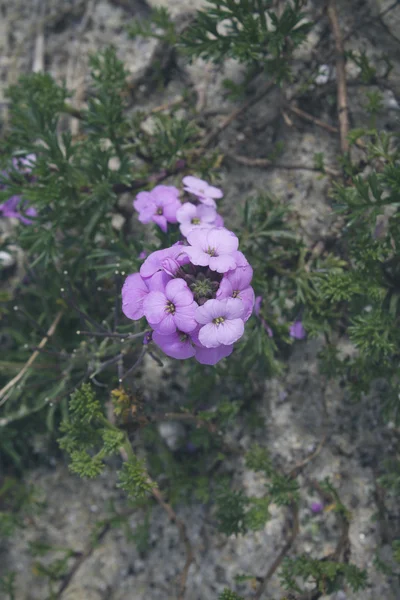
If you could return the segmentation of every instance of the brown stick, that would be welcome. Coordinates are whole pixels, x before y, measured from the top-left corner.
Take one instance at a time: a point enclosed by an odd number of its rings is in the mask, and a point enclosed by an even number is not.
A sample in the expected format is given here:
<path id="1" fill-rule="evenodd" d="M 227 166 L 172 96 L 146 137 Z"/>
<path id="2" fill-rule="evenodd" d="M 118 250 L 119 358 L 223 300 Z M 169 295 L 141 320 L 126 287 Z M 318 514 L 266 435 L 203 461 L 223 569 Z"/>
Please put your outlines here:
<path id="1" fill-rule="evenodd" d="M 328 15 L 335 41 L 336 53 L 337 88 L 337 96 L 338 112 L 339 126 L 341 145 L 341 152 L 346 155 L 349 151 L 349 145 L 348 136 L 349 130 L 348 111 L 347 88 L 345 70 L 345 64 L 343 40 L 338 20 L 336 4 L 336 0 L 328 0 Z"/>
<path id="2" fill-rule="evenodd" d="M 62 581 L 58 590 L 57 594 L 57 598 L 60 598 L 63 592 L 69 585 L 74 577 L 76 573 L 84 562 L 92 555 L 96 545 L 91 543 L 86 550 L 79 556 L 68 573 L 66 575 Z M 111 528 L 111 523 L 106 523 L 103 527 L 100 532 L 96 538 L 96 543 L 100 543 Z M 134 508 L 130 510 L 133 512 Z"/>
<path id="3" fill-rule="evenodd" d="M 266 589 L 269 580 L 275 572 L 279 567 L 287 554 L 291 548 L 298 534 L 299 530 L 299 520 L 298 509 L 297 505 L 293 503 L 290 508 L 290 512 L 293 520 L 293 524 L 291 529 L 291 533 L 289 538 L 272 564 L 263 578 L 254 596 L 254 600 L 259 600 Z"/>
<path id="4" fill-rule="evenodd" d="M 178 600 L 184 600 L 186 589 L 187 579 L 190 567 L 194 560 L 194 553 L 187 533 L 185 524 L 179 518 L 169 503 L 165 501 L 155 482 L 148 475 L 147 479 L 151 487 L 151 493 L 154 498 L 167 514 L 172 522 L 174 522 L 178 529 L 181 542 L 185 546 L 186 560 L 180 578 L 180 586 Z M 120 454 L 124 461 L 128 461 L 133 452 L 128 435 L 126 435 L 127 443 L 128 445 L 121 447 Z"/>
<path id="5" fill-rule="evenodd" d="M 288 477 L 292 478 L 296 478 L 306 465 L 312 460 L 318 456 L 322 449 L 325 444 L 327 437 L 325 434 L 315 450 L 304 459 L 304 460 L 300 462 L 289 472 Z"/>
<path id="6" fill-rule="evenodd" d="M 19 373 L 0 390 L 0 399 L 4 399 L 0 402 L 0 406 L 6 402 L 7 398 L 6 394 L 8 390 L 12 389 L 15 384 L 17 384 L 34 362 L 39 355 L 42 348 L 47 344 L 48 340 L 55 332 L 59 322 L 64 314 L 64 310 L 60 310 L 57 314 L 55 318 L 47 332 L 46 336 L 40 342 L 37 350 L 33 353 Z"/>
<path id="7" fill-rule="evenodd" d="M 190 540 L 189 540 L 184 522 L 180 520 L 171 506 L 163 498 L 161 493 L 156 486 L 154 487 L 151 493 L 155 499 L 168 515 L 170 519 L 174 522 L 178 529 L 181 542 L 184 544 L 186 553 L 186 561 L 180 577 L 180 587 L 178 600 L 184 600 L 188 575 L 191 564 L 194 562 L 194 555 Z"/>
<path id="8" fill-rule="evenodd" d="M 226 153 L 225 157 L 245 166 L 264 168 L 273 168 L 287 170 L 304 170 L 322 173 L 321 169 L 318 169 L 317 167 L 299 164 L 289 164 L 275 163 L 269 159 L 261 158 L 250 158 L 243 156 L 234 154 Z M 339 172 L 328 167 L 324 167 L 326 173 L 334 177 L 339 176 Z"/>
<path id="9" fill-rule="evenodd" d="M 332 126 L 304 111 L 292 104 L 288 104 L 287 107 L 289 110 L 301 118 L 307 121 L 311 122 L 320 127 L 330 132 L 336 134 L 340 132 L 337 127 Z"/>

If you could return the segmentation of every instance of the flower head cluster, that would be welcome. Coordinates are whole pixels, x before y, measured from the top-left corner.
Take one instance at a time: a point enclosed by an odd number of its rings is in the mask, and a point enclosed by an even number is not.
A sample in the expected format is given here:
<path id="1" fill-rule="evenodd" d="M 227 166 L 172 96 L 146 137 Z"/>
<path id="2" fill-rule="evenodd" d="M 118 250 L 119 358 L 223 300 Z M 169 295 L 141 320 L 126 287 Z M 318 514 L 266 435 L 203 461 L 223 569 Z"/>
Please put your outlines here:
<path id="1" fill-rule="evenodd" d="M 190 201 L 181 203 L 179 190 L 173 186 L 158 185 L 150 192 L 139 192 L 133 204 L 139 215 L 139 220 L 145 224 L 153 222 L 160 227 L 163 232 L 167 232 L 168 224 L 179 224 L 180 233 L 185 237 L 194 229 L 220 227 L 224 224 L 222 217 L 217 213 L 215 199 L 220 199 L 223 195 L 222 191 L 202 180 L 192 176 L 183 177 L 183 190 L 189 197 Z"/>
<path id="2" fill-rule="evenodd" d="M 123 312 L 129 318 L 135 320 L 145 317 L 152 330 L 152 340 L 166 355 L 178 359 L 195 358 L 199 363 L 213 365 L 232 352 L 234 343 L 242 337 L 245 323 L 252 313 L 254 304 L 254 292 L 250 284 L 253 272 L 245 257 L 238 249 L 238 238 L 230 231 L 222 227 L 204 227 L 188 232 L 186 243 L 178 243 L 171 247 L 154 252 L 145 259 L 139 272 L 128 276 L 122 290 Z"/>

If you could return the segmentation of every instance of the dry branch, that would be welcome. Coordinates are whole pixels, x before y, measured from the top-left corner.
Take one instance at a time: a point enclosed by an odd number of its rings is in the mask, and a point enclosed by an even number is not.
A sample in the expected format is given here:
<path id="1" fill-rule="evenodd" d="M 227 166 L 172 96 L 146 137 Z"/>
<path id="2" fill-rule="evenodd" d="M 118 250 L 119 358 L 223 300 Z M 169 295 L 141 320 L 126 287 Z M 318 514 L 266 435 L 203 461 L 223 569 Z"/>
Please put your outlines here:
<path id="1" fill-rule="evenodd" d="M 48 331 L 46 335 L 39 344 L 38 349 L 33 353 L 19 373 L 0 390 L 0 400 L 1 398 L 0 406 L 5 403 L 8 397 L 6 394 L 10 390 L 16 385 L 25 374 L 35 361 L 39 355 L 42 348 L 47 344 L 48 340 L 55 332 L 59 322 L 64 314 L 64 310 L 60 310 L 57 314 Z"/>
<path id="2" fill-rule="evenodd" d="M 348 108 L 347 85 L 346 81 L 344 49 L 343 40 L 338 20 L 336 5 L 336 0 L 328 0 L 328 14 L 335 41 L 336 55 L 337 87 L 337 99 L 339 126 L 341 145 L 341 152 L 346 155 L 349 151 L 349 146 L 348 135 L 349 131 Z"/>

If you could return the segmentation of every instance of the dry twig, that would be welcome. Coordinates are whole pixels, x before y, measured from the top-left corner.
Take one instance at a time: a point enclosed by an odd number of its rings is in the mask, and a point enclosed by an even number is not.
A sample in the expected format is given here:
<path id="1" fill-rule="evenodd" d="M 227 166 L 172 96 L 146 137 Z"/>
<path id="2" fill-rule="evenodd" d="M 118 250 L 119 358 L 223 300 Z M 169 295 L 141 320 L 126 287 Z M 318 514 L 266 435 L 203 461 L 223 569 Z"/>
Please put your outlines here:
<path id="1" fill-rule="evenodd" d="M 39 344 L 38 349 L 31 356 L 19 373 L 0 390 L 0 400 L 1 398 L 0 406 L 4 404 L 8 397 L 7 392 L 13 388 L 21 379 L 32 365 L 40 354 L 40 350 L 47 344 L 48 340 L 55 332 L 59 322 L 64 314 L 64 310 L 60 310 L 57 314 L 48 331 L 46 335 Z"/>
<path id="2" fill-rule="evenodd" d="M 301 118 L 307 121 L 311 122 L 320 127 L 330 132 L 335 134 L 339 133 L 338 128 L 330 125 L 321 120 L 302 110 L 297 107 L 293 104 L 287 104 L 288 111 L 289 110 Z"/>
<path id="3" fill-rule="evenodd" d="M 44 33 L 44 29 L 43 16 L 45 11 L 44 0 L 37 0 L 36 4 L 36 8 L 39 17 L 36 28 L 36 35 L 34 53 L 34 57 L 32 69 L 33 73 L 42 73 L 44 70 L 44 60 L 45 50 Z"/>
<path id="4" fill-rule="evenodd" d="M 294 543 L 299 532 L 299 517 L 297 504 L 293 503 L 290 507 L 290 513 L 292 522 L 291 533 L 287 541 L 263 578 L 254 596 L 253 595 L 254 600 L 259 600 L 266 589 L 268 582 L 279 567 Z"/>
<path id="5" fill-rule="evenodd" d="M 277 163 L 265 158 L 250 158 L 243 156 L 234 154 L 226 153 L 225 157 L 245 166 L 263 168 L 271 168 L 287 170 L 304 170 L 322 173 L 321 169 L 317 168 L 317 167 L 300 164 L 287 164 Z M 326 174 L 335 177 L 339 176 L 339 172 L 329 167 L 324 167 Z"/>
<path id="6" fill-rule="evenodd" d="M 328 0 L 328 14 L 335 41 L 336 53 L 337 87 L 337 96 L 338 112 L 339 126 L 341 145 L 341 152 L 346 155 L 349 151 L 349 146 L 348 135 L 349 131 L 348 108 L 347 87 L 345 69 L 345 61 L 343 40 L 338 20 L 336 5 L 336 0 Z"/>
<path id="7" fill-rule="evenodd" d="M 161 493 L 155 485 L 152 490 L 152 494 L 155 499 L 168 515 L 171 521 L 173 521 L 177 527 L 179 532 L 179 536 L 181 541 L 185 547 L 186 559 L 180 578 L 180 586 L 178 600 L 184 600 L 189 570 L 191 565 L 194 561 L 194 555 L 190 540 L 189 540 L 184 522 L 180 520 L 171 506 L 163 498 Z"/>

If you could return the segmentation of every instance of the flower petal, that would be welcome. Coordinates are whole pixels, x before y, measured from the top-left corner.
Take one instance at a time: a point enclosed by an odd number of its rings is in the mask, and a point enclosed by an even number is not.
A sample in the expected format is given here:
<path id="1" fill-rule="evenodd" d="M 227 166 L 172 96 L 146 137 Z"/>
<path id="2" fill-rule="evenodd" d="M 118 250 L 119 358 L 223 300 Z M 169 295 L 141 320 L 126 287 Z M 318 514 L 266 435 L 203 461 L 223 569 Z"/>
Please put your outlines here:
<path id="1" fill-rule="evenodd" d="M 143 302 L 149 291 L 146 284 L 141 277 L 139 273 L 134 273 L 127 277 L 122 288 L 122 310 L 126 317 L 130 319 L 135 320 L 142 318 L 144 315 Z"/>
<path id="2" fill-rule="evenodd" d="M 206 253 L 200 248 L 196 247 L 188 246 L 184 250 L 189 258 L 191 263 L 195 265 L 202 266 L 208 266 L 210 261 L 210 255 Z M 191 236 L 196 230 L 191 230 L 188 236 Z"/>
<path id="3" fill-rule="evenodd" d="M 244 306 L 242 300 L 238 298 L 229 298 L 225 301 L 226 303 L 226 310 L 225 314 L 226 318 L 230 320 L 233 319 L 242 318 L 244 310 Z"/>
<path id="4" fill-rule="evenodd" d="M 185 202 L 187 203 L 182 204 L 180 208 L 177 211 L 176 216 L 179 223 L 184 223 L 191 222 L 191 220 L 197 216 L 197 207 L 193 204 L 189 202 Z"/>
<path id="5" fill-rule="evenodd" d="M 197 305 L 194 301 L 190 306 L 182 306 L 177 308 L 174 314 L 174 319 L 177 329 L 187 333 L 194 331 L 198 326 L 198 324 L 194 316 Z"/>
<path id="6" fill-rule="evenodd" d="M 226 302 L 214 299 L 206 301 L 203 305 L 198 307 L 195 312 L 195 318 L 199 324 L 205 324 L 209 323 L 214 319 L 224 314 Z"/>
<path id="7" fill-rule="evenodd" d="M 198 197 L 199 202 L 200 202 L 205 205 L 213 208 L 216 209 L 217 204 L 216 206 L 215 200 L 209 197 L 200 197 L 202 196 Z"/>
<path id="8" fill-rule="evenodd" d="M 176 327 L 174 317 L 171 313 L 164 313 L 164 318 L 160 322 L 156 323 L 152 323 L 149 321 L 150 325 L 154 328 L 155 331 L 163 335 L 167 335 L 175 332 L 177 328 Z"/>
<path id="9" fill-rule="evenodd" d="M 144 313 L 149 323 L 153 324 L 157 324 L 164 318 L 166 314 L 165 310 L 167 305 L 167 299 L 163 292 L 157 291 L 153 291 L 148 294 L 144 300 L 143 305 Z"/>
<path id="10" fill-rule="evenodd" d="M 210 185 L 208 185 L 206 191 L 206 196 L 209 198 L 219 199 L 223 197 L 223 193 L 220 189 Z"/>
<path id="11" fill-rule="evenodd" d="M 209 268 L 213 271 L 220 273 L 225 273 L 231 270 L 236 268 L 236 263 L 234 257 L 228 254 L 224 254 L 214 257 L 210 257 L 209 262 Z"/>
<path id="12" fill-rule="evenodd" d="M 249 287 L 245 289 L 240 291 L 237 297 L 243 301 L 244 311 L 242 317 L 245 322 L 249 319 L 253 311 L 254 306 L 255 302 L 255 294 L 253 289 L 250 285 Z"/>
<path id="13" fill-rule="evenodd" d="M 218 255 L 225 254 L 231 254 L 238 250 L 239 241 L 236 235 L 232 232 L 225 228 L 221 227 L 215 227 L 207 232 L 207 245 L 212 248 L 216 248 Z"/>
<path id="14" fill-rule="evenodd" d="M 157 271 L 152 277 L 146 280 L 147 286 L 148 284 L 149 291 L 156 291 L 163 292 L 165 295 L 165 290 L 167 283 L 171 280 L 171 276 L 164 271 Z"/>
<path id="15" fill-rule="evenodd" d="M 199 228 L 194 230 L 189 234 L 187 239 L 190 245 L 200 248 L 204 251 L 208 249 L 209 246 L 208 241 L 208 234 L 210 230 L 207 228 Z"/>
<path id="16" fill-rule="evenodd" d="M 231 283 L 234 291 L 238 291 L 243 290 L 249 286 L 253 276 L 253 271 L 252 266 L 248 265 L 244 267 L 238 267 L 234 270 L 228 273 L 227 277 Z"/>
<path id="17" fill-rule="evenodd" d="M 233 345 L 227 346 L 222 345 L 215 348 L 211 348 L 197 347 L 195 357 L 197 361 L 201 364 L 210 365 L 214 365 L 224 358 L 228 356 L 232 353 L 233 349 Z"/>
<path id="18" fill-rule="evenodd" d="M 177 308 L 181 306 L 187 306 L 192 304 L 194 300 L 193 295 L 186 282 L 182 279 L 173 279 L 167 284 L 166 289 L 166 296 L 175 306 Z"/>
<path id="19" fill-rule="evenodd" d="M 237 341 L 243 335 L 244 331 L 244 323 L 242 319 L 238 318 L 239 319 L 227 320 L 217 326 L 216 338 L 219 344 L 226 345 L 230 345 Z M 200 342 L 202 340 L 199 335 Z M 206 344 L 202 343 L 206 346 Z"/>
<path id="20" fill-rule="evenodd" d="M 225 274 L 220 283 L 219 288 L 216 295 L 217 299 L 223 299 L 227 298 L 232 297 L 233 291 L 234 291 L 231 283 L 228 277 L 229 273 L 225 273 Z"/>
<path id="21" fill-rule="evenodd" d="M 157 344 L 166 355 L 176 359 L 186 359 L 194 356 L 196 351 L 191 342 L 190 337 L 182 336 L 178 331 L 169 335 L 162 335 L 155 331 L 152 337 L 153 341 Z"/>
<path id="22" fill-rule="evenodd" d="M 180 204 L 179 200 L 174 199 L 174 200 L 166 202 L 163 203 L 163 213 L 169 223 L 177 223 L 177 212 L 180 207 L 181 207 L 181 202 Z"/>
<path id="23" fill-rule="evenodd" d="M 218 338 L 217 330 L 218 326 L 213 323 L 208 323 L 202 327 L 199 331 L 198 338 L 201 344 L 207 348 L 214 348 L 220 345 L 221 343 Z"/>
<path id="24" fill-rule="evenodd" d="M 167 232 L 167 220 L 165 216 L 163 215 L 154 214 L 152 218 L 153 221 L 159 226 L 161 230 L 165 233 Z"/>

